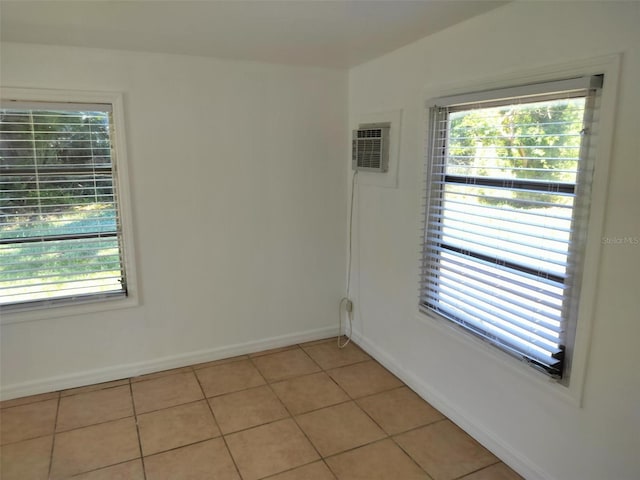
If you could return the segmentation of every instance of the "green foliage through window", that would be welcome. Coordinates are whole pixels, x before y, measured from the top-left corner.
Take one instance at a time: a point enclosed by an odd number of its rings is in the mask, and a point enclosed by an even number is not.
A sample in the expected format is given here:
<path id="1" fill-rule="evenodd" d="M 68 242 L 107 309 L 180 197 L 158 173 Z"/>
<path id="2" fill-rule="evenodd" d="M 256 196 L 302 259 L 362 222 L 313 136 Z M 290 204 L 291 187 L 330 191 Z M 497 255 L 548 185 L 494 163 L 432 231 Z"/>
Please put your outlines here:
<path id="1" fill-rule="evenodd" d="M 546 182 L 575 183 L 584 113 L 584 98 L 575 98 L 452 112 L 449 117 L 448 157 L 447 174 L 471 177 L 491 177 L 505 179 L 538 180 Z M 538 208 L 546 204 L 569 204 L 571 199 L 530 191 L 525 188 L 506 192 L 479 188 L 475 190 L 481 203 L 510 205 L 514 208 Z"/>

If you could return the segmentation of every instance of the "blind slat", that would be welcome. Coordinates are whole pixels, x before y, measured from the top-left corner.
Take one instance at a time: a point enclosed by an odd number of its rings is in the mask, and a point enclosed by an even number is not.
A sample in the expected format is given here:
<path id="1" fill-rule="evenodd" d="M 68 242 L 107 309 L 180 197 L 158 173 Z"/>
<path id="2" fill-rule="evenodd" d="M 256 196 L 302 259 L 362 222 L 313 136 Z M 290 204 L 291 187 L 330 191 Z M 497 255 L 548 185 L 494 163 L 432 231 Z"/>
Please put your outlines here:
<path id="1" fill-rule="evenodd" d="M 439 281 L 443 278 L 448 279 L 452 282 L 457 282 L 461 285 L 483 292 L 485 294 L 493 296 L 498 302 L 507 303 L 512 307 L 522 312 L 527 312 L 532 322 L 536 323 L 555 331 L 559 331 L 560 325 L 562 321 L 561 314 L 561 304 L 552 302 L 553 298 L 546 299 L 543 294 L 536 298 L 523 296 L 503 288 L 496 282 L 491 283 L 491 279 L 470 275 L 463 271 L 447 269 L 439 269 L 438 274 L 428 278 L 425 282 L 433 287 L 437 287 Z"/>
<path id="2" fill-rule="evenodd" d="M 447 298 L 461 310 L 480 319 L 479 324 L 490 324 L 496 336 L 503 332 L 506 338 L 517 337 L 521 340 L 543 350 L 550 352 L 558 351 L 557 344 L 559 336 L 559 331 L 555 337 L 551 335 L 544 336 L 530 328 L 523 328 L 523 322 L 509 313 L 484 299 L 469 292 L 462 293 L 452 285 L 442 284 L 438 286 L 439 294 Z M 441 307 L 447 304 L 447 300 L 443 298 L 440 303 Z"/>
<path id="3" fill-rule="evenodd" d="M 477 307 L 481 305 L 491 306 L 487 312 L 499 318 L 511 318 L 513 323 L 534 326 L 550 333 L 557 334 L 562 331 L 561 312 L 561 305 L 555 307 L 555 311 L 550 312 L 540 309 L 534 302 L 528 305 L 516 302 L 512 299 L 498 293 L 499 289 L 497 288 L 465 281 L 450 274 L 440 274 L 438 278 L 430 281 L 427 288 L 431 288 L 435 290 L 445 287 L 450 290 L 455 291 L 458 284 L 456 295 L 462 295 L 461 299 L 468 295 L 478 301 L 472 303 Z M 459 288 L 461 284 L 465 288 Z"/>
<path id="4" fill-rule="evenodd" d="M 538 295 L 543 292 L 556 298 L 561 302 L 565 285 L 555 280 L 525 272 L 516 271 L 496 262 L 492 262 L 456 252 L 437 246 L 431 246 L 423 252 L 425 263 L 421 270 L 423 275 L 433 272 L 437 273 L 441 266 L 441 258 L 447 261 L 443 264 L 450 268 L 454 266 L 464 272 L 475 272 L 486 275 L 497 282 L 504 282 L 502 289 L 512 285 L 524 295 L 528 293 Z"/>

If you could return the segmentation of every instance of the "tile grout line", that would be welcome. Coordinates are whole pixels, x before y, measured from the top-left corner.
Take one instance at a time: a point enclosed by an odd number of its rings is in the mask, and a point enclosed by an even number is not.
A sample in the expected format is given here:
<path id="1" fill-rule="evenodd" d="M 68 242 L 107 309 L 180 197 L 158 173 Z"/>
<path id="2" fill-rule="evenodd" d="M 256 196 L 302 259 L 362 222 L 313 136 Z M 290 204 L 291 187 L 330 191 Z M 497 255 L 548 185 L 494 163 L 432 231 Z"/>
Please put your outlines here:
<path id="1" fill-rule="evenodd" d="M 52 441 L 50 454 L 49 459 L 49 466 L 47 474 L 47 478 L 51 478 L 51 473 L 53 462 L 53 457 L 56 435 L 56 430 L 61 400 L 61 394 L 62 393 L 58 392 L 57 399 L 56 413 L 54 423 L 52 437 Z"/>
<path id="2" fill-rule="evenodd" d="M 166 410 L 175 408 L 196 403 L 202 401 L 202 399 L 197 399 L 199 400 L 192 400 L 185 402 L 165 407 L 147 411 L 142 412 L 135 414 L 138 416 L 142 416 L 159 412 Z M 214 398 L 212 397 L 205 397 L 205 399 L 208 398 Z M 127 417 L 122 417 L 125 418 L 129 418 Z M 102 423 L 106 423 L 104 422 L 99 422 Z"/>
<path id="3" fill-rule="evenodd" d="M 393 436 L 389 436 L 390 439 L 396 447 L 400 449 L 400 451 L 404 453 L 413 463 L 429 477 L 429 479 L 433 479 L 434 477 L 424 468 L 418 463 L 416 459 L 399 444 Z M 416 428 L 420 428 L 422 427 L 418 427 Z M 402 432 L 405 433 L 407 432 Z"/>
<path id="4" fill-rule="evenodd" d="M 206 367 L 196 368 L 193 366 L 177 367 L 181 369 L 191 369 L 191 372 L 185 371 L 173 372 L 165 375 L 161 375 L 156 377 L 142 380 L 133 381 L 133 376 L 129 385 L 133 386 L 135 384 L 156 380 L 170 376 L 189 373 L 194 373 L 204 395 L 206 399 L 220 397 L 227 395 L 241 392 L 260 387 L 261 386 L 255 386 L 243 388 L 235 391 L 222 393 L 210 396 L 206 396 L 199 379 L 197 372 L 206 368 L 211 368 L 241 361 L 249 361 L 258 370 L 266 385 L 273 383 L 280 383 L 294 379 L 317 374 L 324 373 L 343 391 L 343 389 L 337 385 L 334 379 L 330 377 L 327 370 L 324 369 L 304 351 L 304 349 L 300 348 L 307 356 L 320 370 L 318 371 L 297 375 L 275 380 L 269 382 L 259 370 L 253 360 L 257 358 L 261 358 L 266 356 L 295 350 L 295 348 L 288 348 L 290 349 L 280 352 L 275 352 L 265 355 L 247 356 L 247 358 L 238 358 L 234 361 L 221 363 L 220 365 L 213 365 Z M 170 406 L 142 412 L 138 415 L 143 415 L 179 406 L 197 402 L 198 400 L 194 401 L 190 401 Z M 80 392 L 69 396 L 79 395 L 93 393 L 97 391 L 113 388 L 123 387 L 126 385 L 117 385 L 119 386 L 105 387 L 106 388 L 87 392 Z M 372 360 L 370 359 L 343 366 L 349 366 L 357 363 L 361 363 Z M 77 427 L 72 429 L 66 430 L 69 431 L 84 427 Z M 95 423 L 95 424 L 105 423 L 108 421 Z M 332 370 L 336 368 L 343 368 L 341 367 L 336 367 L 331 369 Z M 120 417 L 124 419 L 129 417 Z M 398 386 L 393 388 L 399 388 Z M 14 408 L 13 406 L 8 408 Z M 303 413 L 309 413 L 308 411 Z"/>
<path id="5" fill-rule="evenodd" d="M 249 359 L 249 354 L 245 355 L 239 355 L 232 357 L 214 360 L 207 362 L 201 362 L 190 366 L 194 372 L 204 369 L 233 363 Z M 143 379 L 139 381 L 144 381 Z"/>
<path id="6" fill-rule="evenodd" d="M 329 465 L 326 461 L 327 458 L 337 457 L 337 456 L 363 448 L 368 446 L 388 440 L 390 440 L 397 445 L 397 444 L 391 435 L 380 425 L 357 403 L 357 399 L 345 392 L 350 399 L 335 405 L 341 405 L 345 403 L 353 402 L 385 435 L 383 438 L 378 439 L 329 455 L 325 457 L 321 456 L 322 460 L 334 476 L 336 475 Z M 402 450 L 409 458 L 421 471 L 425 472 L 430 479 L 432 478 L 416 461 L 413 457 L 403 450 Z M 378 393 L 382 393 L 393 390 L 392 389 L 374 393 L 370 395 L 377 395 Z M 327 407 L 323 407 L 312 411 L 317 411 Z M 414 429 L 420 428 L 424 425 L 417 427 Z M 394 387 L 398 389 L 403 387 Z M 312 412 L 304 412 L 308 414 Z M 357 397 L 360 398 L 367 398 L 365 397 Z"/>
<path id="7" fill-rule="evenodd" d="M 396 439 L 396 437 L 403 435 L 409 432 L 415 431 L 419 429 L 434 425 L 448 420 L 448 419 L 445 415 L 444 418 L 435 421 L 424 425 L 418 426 L 403 432 L 394 435 L 390 435 L 390 438 L 395 445 L 423 471 L 427 474 L 430 479 L 434 478 L 431 473 L 421 466 L 413 456 L 400 445 Z"/>
<path id="8" fill-rule="evenodd" d="M 155 380 L 166 377 L 187 373 L 190 373 L 194 370 L 192 366 L 185 366 L 181 367 L 178 367 L 174 369 L 164 370 L 130 378 L 130 384 L 142 383 L 145 382 Z M 146 376 L 150 376 L 153 375 L 155 376 L 151 378 L 140 378 Z M 172 371 L 174 370 L 184 370 L 182 371 Z M 185 369 L 189 369 L 188 371 L 184 371 Z M 169 373 L 162 373 L 164 372 L 171 372 Z"/>
<path id="9" fill-rule="evenodd" d="M 316 408 L 293 415 L 292 413 L 292 416 L 298 417 L 317 412 L 321 410 L 333 407 L 335 407 L 349 403 L 354 401 L 350 397 L 349 399 L 335 403 L 320 407 Z"/>
<path id="10" fill-rule="evenodd" d="M 319 458 L 327 467 L 333 476 L 335 477 L 334 473 L 324 461 L 324 458 L 317 448 L 299 424 L 294 416 L 289 409 L 280 398 L 272 387 L 272 384 L 266 378 L 255 363 L 250 359 L 252 364 L 260 374 L 274 396 L 281 404 L 289 415 L 290 418 L 312 447 L 317 454 Z M 319 460 L 313 460 L 312 462 L 294 467 L 290 469 L 275 473 L 271 476 L 279 475 L 279 474 L 297 469 L 315 462 Z M 324 372 L 321 366 L 314 360 L 297 344 L 298 348 L 305 353 L 310 360 L 319 367 L 321 372 Z M 290 377 L 293 378 L 300 378 L 300 376 L 296 377 Z M 317 371 L 311 374 L 319 373 Z M 289 379 L 284 379 L 281 381 L 285 381 Z M 270 476 L 262 477 L 264 479 Z"/>
<path id="11" fill-rule="evenodd" d="M 65 433 L 70 432 L 89 427 L 96 425 L 100 425 L 111 422 L 133 417 L 135 418 L 135 410 L 132 404 L 132 414 L 118 417 L 111 418 L 87 424 L 76 426 L 62 430 L 56 430 L 56 434 L 59 433 Z M 109 387 L 105 389 L 98 390 L 77 394 L 78 395 L 90 394 L 100 392 L 103 390 L 107 390 L 111 388 L 128 388 L 130 397 L 133 404 L 133 398 L 129 384 L 124 384 L 114 387 Z M 60 397 L 60 403 L 65 399 L 73 397 L 77 395 L 73 394 L 75 395 L 63 396 Z"/>
<path id="12" fill-rule="evenodd" d="M 338 383 L 328 372 L 332 370 L 336 370 L 340 368 L 345 368 L 353 365 L 370 361 L 379 363 L 368 355 L 368 359 L 356 361 L 355 362 L 326 369 L 309 354 L 304 347 L 299 344 L 298 345 L 307 355 L 335 385 L 341 391 L 347 396 L 348 400 L 331 405 L 321 407 L 305 412 L 299 414 L 298 416 L 304 415 L 324 409 L 329 408 L 348 403 L 352 403 L 369 418 L 370 418 L 385 436 L 382 438 L 324 457 L 317 449 L 302 427 L 298 423 L 296 416 L 290 413 L 291 417 L 313 447 L 317 452 L 321 460 L 329 470 L 332 475 L 336 478 L 338 477 L 326 461 L 326 459 L 379 442 L 390 439 L 390 435 L 358 404 L 356 398 L 351 395 L 343 388 Z M 333 338 L 308 346 L 309 348 L 331 342 Z M 387 390 L 370 394 L 373 395 L 387 391 Z M 291 377 L 294 378 L 300 378 L 303 376 Z M 308 375 L 320 373 L 319 371 Z M 403 387 L 395 387 L 389 390 Z M 268 383 L 270 387 L 272 383 Z M 285 408 L 289 411 L 286 405 Z M 276 392 L 273 393 L 277 396 Z"/>
<path id="13" fill-rule="evenodd" d="M 152 457 L 175 451 L 183 448 L 192 446 L 204 443 L 213 440 L 218 439 L 223 437 L 220 434 L 219 436 L 207 438 L 176 446 L 168 449 L 155 452 L 144 456 L 144 458 Z M 123 461 L 119 463 L 124 463 Z"/>
<path id="14" fill-rule="evenodd" d="M 399 379 L 402 385 L 387 389 L 360 397 L 354 397 L 341 387 L 335 379 L 329 374 L 327 370 L 323 369 L 323 372 L 340 388 L 342 389 L 351 400 L 386 436 L 384 438 L 373 441 L 326 457 L 327 458 L 335 457 L 373 444 L 389 440 L 395 445 L 422 471 L 431 479 L 433 478 L 426 470 L 419 465 L 415 459 L 401 448 L 390 434 L 358 403 L 358 400 L 405 387 L 407 385 Z M 369 358 L 369 359 L 338 367 L 333 368 L 329 370 L 335 370 L 353 365 L 370 361 L 380 364 L 376 360 L 361 349 Z M 335 474 L 323 457 L 323 460 L 333 474 Z M 390 372 L 388 372 L 396 378 L 398 378 Z M 359 348 L 358 344 L 354 344 Z M 420 428 L 424 425 L 415 428 Z"/>
<path id="15" fill-rule="evenodd" d="M 5 444 L 0 445 L 0 448 L 6 447 L 11 445 L 15 445 L 15 444 L 34 440 L 43 438 L 48 436 L 55 435 L 55 430 L 54 432 L 40 435 L 19 440 L 11 442 L 3 443 Z M 52 400 L 54 399 L 49 399 Z"/>
<path id="16" fill-rule="evenodd" d="M 398 437 L 407 433 L 415 431 L 423 428 L 432 426 L 438 423 L 445 422 L 443 421 L 450 420 L 446 417 L 438 419 L 437 419 L 431 422 L 430 422 L 410 428 L 397 433 L 391 434 L 389 436 L 393 438 Z"/>
<path id="17" fill-rule="evenodd" d="M 457 426 L 454 422 L 447 417 L 443 415 L 444 418 L 439 419 L 424 425 L 418 426 L 402 432 L 390 436 L 391 440 L 412 460 L 417 464 L 417 462 L 411 454 L 407 451 L 398 443 L 397 438 L 398 437 L 411 432 L 424 428 L 430 427 L 434 425 L 448 421 Z M 500 463 L 503 463 L 501 459 L 496 456 L 490 451 L 481 445 L 479 445 L 493 455 L 497 460 L 497 461 L 466 473 L 460 476 L 452 478 L 451 480 L 463 480 L 467 476 Z M 418 466 L 430 476 L 430 478 L 433 478 L 429 472 L 418 464 Z M 463 432 L 471 438 L 477 443 L 477 441 L 463 430 Z"/>
<path id="18" fill-rule="evenodd" d="M 119 385 L 115 385 L 102 387 L 91 390 L 71 393 L 65 395 L 61 395 L 65 390 L 60 390 L 61 398 L 68 398 L 75 397 L 81 395 L 85 395 L 97 392 L 128 386 L 129 382 L 123 383 Z M 83 387 L 76 387 L 79 388 L 85 388 Z M 92 385 L 88 385 L 87 387 Z M 121 380 L 116 380 L 119 381 Z M 112 382 L 107 382 L 110 383 Z"/>
<path id="19" fill-rule="evenodd" d="M 385 438 L 381 439 L 343 451 L 327 457 L 328 458 L 336 456 L 368 446 L 388 439 L 395 445 L 422 471 L 431 479 L 433 479 L 432 475 L 418 463 L 416 459 L 397 442 L 395 437 L 429 426 L 445 421 L 450 419 L 438 411 L 443 417 L 443 418 L 421 425 L 393 435 L 389 434 L 365 409 L 361 407 L 357 400 L 359 400 L 402 388 L 407 388 L 412 391 L 414 391 L 409 387 L 400 379 L 383 366 L 376 360 L 354 343 L 359 348 L 370 357 L 368 360 L 359 361 L 350 364 L 323 370 L 339 388 L 340 386 L 336 381 L 328 372 L 331 370 L 336 370 L 369 361 L 376 363 L 400 381 L 402 385 L 359 397 L 355 397 L 350 394 L 344 389 L 342 389 L 347 395 L 365 415 L 369 418 L 386 434 Z M 463 477 L 484 469 L 501 462 L 499 458 L 496 463 L 491 464 L 474 471 L 465 473 L 463 476 L 451 480 L 464 480 Z"/>
<path id="20" fill-rule="evenodd" d="M 377 423 L 357 402 L 357 398 L 365 398 L 368 396 L 358 397 L 356 398 L 352 396 L 336 382 L 334 378 L 326 372 L 329 372 L 323 369 L 323 371 L 334 383 L 339 388 L 346 394 L 349 400 L 331 406 L 346 404 L 351 402 L 371 420 L 385 435 L 384 437 L 379 439 L 338 452 L 334 454 L 328 455 L 326 457 L 321 456 L 322 460 L 329 469 L 332 474 L 337 478 L 337 474 L 332 470 L 330 466 L 326 461 L 327 458 L 337 457 L 338 456 L 362 448 L 391 439 L 391 435 L 386 432 L 383 427 Z M 333 368 L 329 370 L 346 367 L 359 363 L 363 363 L 364 361 Z M 385 390 L 371 394 L 371 396 L 398 388 L 403 388 L 401 387 L 394 387 L 393 389 Z M 329 407 L 322 407 L 313 411 L 313 412 Z M 417 466 L 423 471 L 425 471 L 419 465 Z M 413 462 L 415 463 L 414 459 L 410 457 Z M 312 412 L 306 412 L 303 414 L 310 413 Z M 376 360 L 370 359 L 370 360 L 374 361 Z"/>
<path id="21" fill-rule="evenodd" d="M 220 437 L 224 444 L 227 452 L 232 461 L 232 462 L 240 480 L 244 479 L 243 478 L 235 459 L 227 442 L 226 436 L 223 433 L 210 403 L 198 376 L 194 368 L 193 370 L 193 374 L 199 386 L 205 402 L 212 416 L 217 428 L 220 433 Z"/>
<path id="22" fill-rule="evenodd" d="M 425 472 L 430 479 L 434 479 L 432 475 L 418 463 L 416 459 L 397 442 L 395 437 L 445 421 L 451 421 L 448 417 L 438 411 L 444 417 L 442 418 L 410 429 L 393 435 L 387 434 L 386 438 L 391 440 L 419 469 Z M 383 432 L 387 433 L 382 426 L 377 423 L 360 405 L 356 400 L 367 398 L 376 395 L 405 387 L 415 393 L 409 386 L 404 382 L 383 366 L 374 358 L 370 356 L 370 360 L 378 364 L 401 382 L 401 386 L 396 387 L 360 397 L 354 398 L 345 390 L 347 394 L 356 404 Z M 464 480 L 463 477 L 497 464 L 502 461 L 497 457 L 498 461 L 463 475 L 451 480 Z M 357 363 L 363 363 L 365 361 L 343 366 L 345 367 L 353 365 Z M 365 445 L 348 450 L 351 451 L 366 445 Z M 331 370 L 336 370 L 344 367 L 337 367 Z M 331 375 L 327 374 L 337 384 Z M 370 445 L 377 442 L 371 442 L 367 445 Z M 347 452 L 345 451 L 335 455 Z M 361 349 L 364 352 L 368 355 L 368 353 Z M 360 347 L 356 344 L 359 349 Z M 426 400 L 422 399 L 427 403 Z"/>
<path id="23" fill-rule="evenodd" d="M 335 406 L 353 401 L 357 404 L 358 400 L 390 391 L 401 388 L 404 386 L 394 387 L 361 397 L 353 397 L 346 392 L 328 373 L 331 370 L 338 368 L 348 367 L 362 362 L 355 362 L 355 363 L 333 368 L 326 370 L 323 369 L 318 365 L 321 369 L 320 371 L 299 375 L 289 377 L 268 382 L 261 372 L 259 372 L 265 382 L 264 385 L 253 386 L 230 392 L 218 394 L 208 397 L 205 395 L 205 400 L 221 397 L 246 391 L 268 385 L 285 382 L 322 373 L 326 374 L 329 378 L 340 391 L 344 392 L 349 399 L 329 405 L 312 409 L 307 411 L 301 412 L 297 415 L 302 415 L 318 411 L 319 410 L 330 407 Z M 133 415 L 128 415 L 79 426 L 59 431 L 55 430 L 55 433 L 65 433 L 74 431 L 88 427 L 100 425 L 114 421 L 121 420 L 133 417 L 137 420 L 138 416 L 150 414 L 168 409 L 199 402 L 201 400 L 194 400 L 165 407 L 139 413 L 135 412 L 135 406 Z M 57 400 L 60 402 L 65 398 L 70 398 L 77 395 L 83 395 L 95 393 L 104 390 L 116 388 L 128 387 L 133 400 L 132 389 L 133 385 L 139 383 L 158 379 L 179 374 L 190 373 L 192 372 L 177 372 L 174 373 L 147 380 L 141 381 L 100 389 L 64 396 L 59 396 Z M 27 438 L 14 442 L 10 442 L 5 445 L 7 445 L 37 438 L 41 438 L 48 435 L 47 434 L 34 437 Z M 20 405 L 13 407 L 6 407 L 10 409 L 47 401 L 53 400 L 53 398 L 45 400 L 39 400 L 30 404 Z M 235 433 L 246 430 L 253 427 L 246 428 L 228 433 Z M 203 390 L 200 384 L 199 379 L 196 375 L 201 390 Z M 257 366 L 252 362 L 251 362 L 254 366 L 257 370 Z M 250 359 L 241 359 L 245 361 Z M 273 422 L 267 422 L 264 424 L 271 423 Z M 277 394 L 276 397 L 280 400 Z M 259 356 L 255 358 L 262 358 Z"/>
<path id="24" fill-rule="evenodd" d="M 90 473 L 96 472 L 110 468 L 116 466 L 125 464 L 139 459 L 129 459 L 122 461 L 116 463 L 96 468 L 82 472 L 75 473 L 68 477 L 65 477 L 64 480 L 71 480 L 78 477 L 83 476 Z"/>
<path id="25" fill-rule="evenodd" d="M 287 473 L 292 472 L 298 469 L 303 468 L 316 463 L 321 462 L 325 465 L 334 479 L 335 480 L 337 478 L 333 472 L 326 463 L 322 457 L 318 460 L 314 460 L 310 462 L 300 465 L 294 467 L 283 471 L 270 474 L 265 477 L 261 477 L 256 480 L 267 480 L 275 478 L 277 476 Z"/>
<path id="26" fill-rule="evenodd" d="M 101 425 L 112 422 L 120 421 L 129 418 L 135 418 L 134 414 L 129 415 L 101 421 L 80 426 L 65 430 L 57 431 L 54 433 L 61 434 L 71 432 L 90 427 Z M 39 437 L 33 437 L 36 438 L 40 438 L 46 435 L 43 435 Z M 16 441 L 11 443 L 17 443 Z"/>
<path id="27" fill-rule="evenodd" d="M 131 417 L 127 416 L 82 426 L 58 432 L 57 427 L 59 419 L 62 399 L 128 386 L 136 429 L 138 444 L 144 479 L 146 480 L 146 470 L 138 420 L 139 416 L 173 408 L 205 401 L 216 425 L 237 473 L 242 480 L 242 475 L 227 442 L 227 436 L 287 419 L 286 417 L 263 423 L 232 432 L 224 433 L 220 428 L 211 404 L 210 399 L 247 391 L 253 389 L 268 386 L 270 391 L 282 406 L 296 426 L 316 452 L 319 459 L 259 478 L 266 479 L 321 461 L 333 476 L 337 478 L 335 472 L 331 469 L 326 460 L 358 449 L 389 440 L 407 456 L 411 459 L 413 463 L 431 479 L 433 478 L 426 470 L 419 465 L 412 455 L 408 452 L 398 443 L 397 438 L 407 433 L 432 426 L 450 419 L 439 412 L 444 417 L 394 434 L 388 433 L 359 403 L 359 401 L 377 395 L 403 388 L 407 388 L 415 393 L 412 389 L 400 380 L 401 385 L 357 397 L 351 395 L 333 378 L 330 372 L 360 364 L 370 362 L 380 365 L 388 373 L 397 378 L 372 357 L 367 354 L 370 358 L 326 369 L 308 353 L 305 347 L 310 348 L 332 342 L 333 338 L 316 341 L 311 345 L 295 344 L 289 347 L 277 347 L 276 351 L 264 354 L 244 355 L 234 357 L 230 362 L 223 358 L 219 365 L 224 365 L 236 362 L 248 360 L 264 381 L 264 385 L 244 388 L 240 390 L 207 397 L 197 373 L 201 369 L 219 366 L 214 364 L 206 367 L 197 368 L 193 365 L 176 368 L 182 370 L 134 382 L 132 377 L 111 381 L 115 382 L 127 380 L 125 384 L 102 387 L 84 392 L 73 393 L 63 396 L 63 390 L 58 391 L 55 397 L 2 408 L 4 412 L 15 408 L 57 399 L 52 442 L 49 457 L 48 474 L 50 478 L 53 467 L 53 458 L 57 435 L 96 425 L 122 420 Z M 351 402 L 371 420 L 381 431 L 385 437 L 345 450 L 324 457 L 319 451 L 298 422 L 296 418 L 274 390 L 273 385 L 293 380 L 320 374 L 330 377 L 332 383 L 347 396 L 347 400 L 300 413 L 298 417 L 304 415 Z M 191 373 L 195 378 L 201 391 L 203 398 L 198 400 L 186 402 L 138 414 L 135 404 L 133 393 L 133 384 L 164 378 L 170 376 Z M 258 367 L 257 363 L 260 358 L 281 353 L 292 352 L 300 349 L 308 359 L 320 369 L 317 371 L 268 381 L 263 373 Z M 465 477 L 503 463 L 500 458 L 496 457 L 496 461 L 459 476 L 451 480 L 464 480 Z M 150 456 L 209 441 L 218 437 L 212 437 L 206 439 L 154 453 Z M 77 476 L 132 461 L 134 458 L 121 462 L 104 466 L 88 471 L 75 474 Z M 8 445 L 47 436 L 40 436 L 8 443 Z"/>
<path id="28" fill-rule="evenodd" d="M 265 356 L 274 355 L 279 353 L 283 353 L 300 349 L 303 349 L 297 344 L 292 344 L 292 345 L 281 347 L 277 347 L 263 351 L 260 351 L 247 354 L 250 359 L 256 358 L 260 358 Z"/>
<path id="29" fill-rule="evenodd" d="M 139 430 L 138 417 L 134 398 L 133 389 L 133 384 L 130 377 L 128 383 L 133 412 L 133 416 L 135 424 L 137 437 L 138 441 L 138 446 L 140 454 L 140 461 L 142 465 L 143 479 L 146 480 L 146 469 L 141 441 L 140 428 Z"/>
<path id="30" fill-rule="evenodd" d="M 451 480 L 464 480 L 464 478 L 468 476 L 481 471 L 487 469 L 500 463 L 503 463 L 499 458 L 498 461 L 485 466 L 472 471 L 464 474 L 462 476 L 456 477 Z"/>
<path id="31" fill-rule="evenodd" d="M 389 440 L 393 442 L 395 446 L 396 444 L 391 436 L 386 437 L 361 445 L 327 456 L 323 460 L 340 456 L 344 454 L 352 452 L 357 450 L 363 448 L 379 443 Z M 403 453 L 416 465 L 418 469 L 426 474 L 428 478 L 427 480 L 434 480 L 434 478 L 423 468 L 418 464 L 414 458 L 402 449 L 400 448 Z M 462 479 L 451 479 L 454 480 L 464 480 Z"/>
<path id="32" fill-rule="evenodd" d="M 18 397 L 0 402 L 0 410 L 10 409 L 47 401 L 59 398 L 64 398 L 114 388 L 120 387 L 135 383 L 143 382 L 155 379 L 187 372 L 172 372 L 152 378 L 145 379 L 139 378 L 149 375 L 153 375 L 161 373 L 168 370 L 166 370 L 130 377 L 123 378 L 92 384 L 49 392 L 43 392 L 42 394 L 28 395 L 33 396 L 43 395 L 49 393 L 57 393 L 56 397 L 32 400 L 22 404 L 9 406 L 2 406 L 2 402 L 8 402 L 27 397 Z M 275 352 L 259 355 L 262 351 L 238 355 L 231 357 L 218 359 L 180 367 L 171 368 L 169 370 L 188 369 L 195 371 L 219 365 L 198 366 L 209 363 L 221 362 L 220 365 L 241 361 L 282 352 Z M 127 380 L 121 385 L 106 386 L 83 392 L 78 392 L 61 395 L 67 391 L 109 383 L 119 382 Z M 275 347 L 274 349 L 286 348 L 284 349 L 295 350 L 294 346 L 304 350 L 301 344 L 294 344 L 290 346 L 280 347 Z M 333 339 L 322 339 L 310 342 L 313 346 L 328 342 Z"/>
<path id="33" fill-rule="evenodd" d="M 53 400 L 59 398 L 61 391 L 54 391 L 52 392 L 44 392 L 47 393 L 57 393 L 57 395 L 50 398 L 35 400 L 20 404 L 8 406 L 0 407 L 0 412 L 26 406 Z M 10 400 L 6 400 L 3 402 L 7 402 L 26 397 L 19 397 Z"/>

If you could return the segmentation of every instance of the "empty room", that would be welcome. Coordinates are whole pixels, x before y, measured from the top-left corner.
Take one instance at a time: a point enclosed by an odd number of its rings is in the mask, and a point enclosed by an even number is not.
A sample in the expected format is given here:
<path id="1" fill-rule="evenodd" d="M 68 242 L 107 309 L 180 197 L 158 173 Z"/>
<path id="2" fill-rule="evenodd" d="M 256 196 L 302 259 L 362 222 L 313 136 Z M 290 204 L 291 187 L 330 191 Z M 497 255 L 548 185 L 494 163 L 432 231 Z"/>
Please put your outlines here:
<path id="1" fill-rule="evenodd" d="M 640 278 L 640 1 L 525 0 L 200 0 L 0 0 L 0 479 L 5 480 L 522 480 L 638 480 L 640 476 Z"/>

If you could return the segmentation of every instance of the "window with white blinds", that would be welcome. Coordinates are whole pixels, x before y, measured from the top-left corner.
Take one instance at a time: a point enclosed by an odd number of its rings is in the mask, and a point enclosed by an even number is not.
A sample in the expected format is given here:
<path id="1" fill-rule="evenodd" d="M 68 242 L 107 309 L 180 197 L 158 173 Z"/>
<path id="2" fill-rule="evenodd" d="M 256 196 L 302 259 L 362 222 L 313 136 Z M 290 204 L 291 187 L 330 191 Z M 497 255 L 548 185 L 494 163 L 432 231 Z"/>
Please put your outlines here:
<path id="1" fill-rule="evenodd" d="M 123 257 L 123 242 L 116 183 L 111 104 L 89 104 L 3 101 L 0 117 L 0 307 L 8 310 L 26 305 L 50 304 L 115 296 L 127 296 L 127 286 Z"/>
<path id="2" fill-rule="evenodd" d="M 593 76 L 442 98 L 434 101 L 430 108 L 429 146 L 427 153 L 427 187 L 420 295 L 420 310 L 447 319 L 553 377 L 561 378 L 565 372 L 565 357 L 577 316 L 582 261 L 588 217 L 591 176 L 594 162 L 589 153 L 597 123 L 597 104 L 603 76 Z"/>

